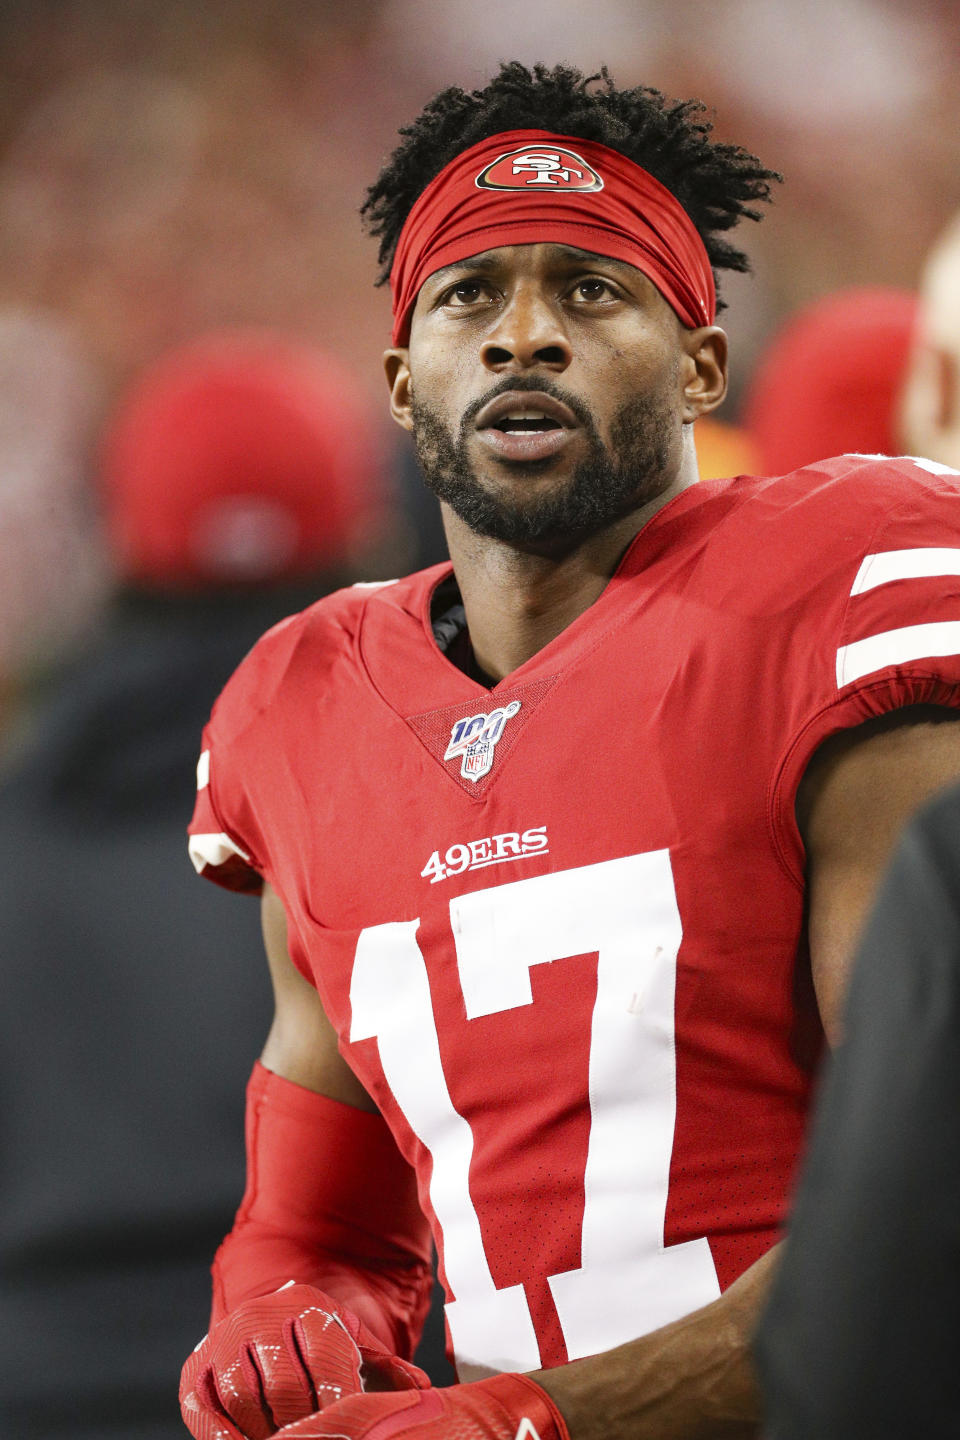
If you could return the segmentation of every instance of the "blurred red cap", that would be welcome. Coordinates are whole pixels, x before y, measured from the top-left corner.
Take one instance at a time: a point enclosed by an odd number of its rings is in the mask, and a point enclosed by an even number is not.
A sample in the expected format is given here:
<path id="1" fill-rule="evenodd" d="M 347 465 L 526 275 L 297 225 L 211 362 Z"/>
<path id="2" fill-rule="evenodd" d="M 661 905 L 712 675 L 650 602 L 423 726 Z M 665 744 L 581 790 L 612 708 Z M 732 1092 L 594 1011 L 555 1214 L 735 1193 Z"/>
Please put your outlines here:
<path id="1" fill-rule="evenodd" d="M 101 476 L 108 534 L 120 572 L 127 580 L 166 588 L 274 582 L 297 578 L 348 558 L 379 524 L 382 511 L 382 464 L 376 422 L 361 385 L 334 360 L 311 345 L 267 332 L 229 331 L 208 335 L 164 355 L 135 381 L 108 425 L 102 444 Z"/>
<path id="2" fill-rule="evenodd" d="M 845 452 L 898 454 L 897 414 L 900 391 L 904 381 L 918 302 L 914 293 L 883 287 L 864 287 L 841 291 L 820 300 L 792 317 L 773 339 L 759 362 L 745 396 L 741 417 L 757 444 L 763 473 L 781 474 Z"/>

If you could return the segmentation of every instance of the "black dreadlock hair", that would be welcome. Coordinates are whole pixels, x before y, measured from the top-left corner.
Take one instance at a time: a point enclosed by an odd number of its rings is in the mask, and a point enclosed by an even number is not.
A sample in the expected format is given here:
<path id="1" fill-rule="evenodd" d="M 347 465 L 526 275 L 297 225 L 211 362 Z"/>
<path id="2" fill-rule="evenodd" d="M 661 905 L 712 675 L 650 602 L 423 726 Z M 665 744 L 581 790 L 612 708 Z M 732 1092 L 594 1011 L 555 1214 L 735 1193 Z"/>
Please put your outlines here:
<path id="1" fill-rule="evenodd" d="M 771 199 L 771 182 L 783 179 L 740 146 L 710 140 L 712 128 L 705 106 L 697 100 L 670 101 L 657 89 L 642 87 L 618 91 L 606 68 L 586 78 L 575 67 L 534 65 L 532 71 L 518 62 L 508 62 L 485 88 L 468 93 L 459 87 L 448 87 L 433 98 L 412 124 L 399 130 L 403 139 L 367 193 L 361 212 L 369 232 L 379 239 L 380 285 L 387 281 L 401 227 L 422 190 L 457 154 L 482 140 L 505 130 L 535 128 L 597 141 L 630 157 L 663 184 L 683 206 L 704 242 L 715 277 L 718 269 L 749 272 L 748 257 L 721 237 L 743 218 L 759 221 L 763 216 L 754 203 Z"/>

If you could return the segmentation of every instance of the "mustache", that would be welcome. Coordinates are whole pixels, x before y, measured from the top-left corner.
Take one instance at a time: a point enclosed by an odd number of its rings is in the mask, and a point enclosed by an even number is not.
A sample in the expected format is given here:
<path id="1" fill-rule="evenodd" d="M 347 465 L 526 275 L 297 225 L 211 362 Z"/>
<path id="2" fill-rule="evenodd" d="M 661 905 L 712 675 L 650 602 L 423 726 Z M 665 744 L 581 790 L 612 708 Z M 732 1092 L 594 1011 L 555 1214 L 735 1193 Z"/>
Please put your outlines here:
<path id="1" fill-rule="evenodd" d="M 586 430 L 595 435 L 597 431 L 593 415 L 580 399 L 557 384 L 550 377 L 522 376 L 508 376 L 470 404 L 463 413 L 460 424 L 460 432 L 463 437 L 474 420 L 486 405 L 504 393 L 529 391 L 547 394 L 567 406 Z"/>

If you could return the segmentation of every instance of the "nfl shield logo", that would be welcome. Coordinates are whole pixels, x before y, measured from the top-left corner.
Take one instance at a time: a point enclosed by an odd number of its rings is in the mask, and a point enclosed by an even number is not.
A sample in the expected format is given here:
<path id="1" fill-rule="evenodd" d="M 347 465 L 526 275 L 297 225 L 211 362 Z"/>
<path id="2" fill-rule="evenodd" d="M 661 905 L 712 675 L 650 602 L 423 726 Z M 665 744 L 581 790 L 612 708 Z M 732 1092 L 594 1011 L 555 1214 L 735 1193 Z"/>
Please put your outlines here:
<path id="1" fill-rule="evenodd" d="M 504 707 L 493 710 L 487 714 L 481 713 L 459 720 L 453 725 L 447 749 L 443 757 L 445 761 L 462 756 L 460 776 L 475 783 L 492 770 L 495 754 L 495 747 L 502 734 L 507 721 L 519 712 L 521 703 L 515 700 Z"/>
<path id="2" fill-rule="evenodd" d="M 476 781 L 489 771 L 492 767 L 494 755 L 494 741 L 488 737 L 483 737 L 467 747 L 462 760 L 461 773 L 464 777 Z"/>

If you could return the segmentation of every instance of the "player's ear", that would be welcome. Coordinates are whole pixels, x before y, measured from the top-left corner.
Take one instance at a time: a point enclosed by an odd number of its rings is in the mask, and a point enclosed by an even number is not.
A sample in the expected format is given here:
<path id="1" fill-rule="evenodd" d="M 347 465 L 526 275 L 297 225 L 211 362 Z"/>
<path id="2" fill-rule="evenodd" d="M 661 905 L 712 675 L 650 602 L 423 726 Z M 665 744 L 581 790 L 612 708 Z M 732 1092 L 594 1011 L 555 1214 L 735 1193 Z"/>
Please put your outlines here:
<path id="1" fill-rule="evenodd" d="M 411 432 L 413 428 L 411 409 L 412 390 L 409 363 L 409 353 L 406 347 L 386 349 L 383 358 L 384 368 L 390 393 L 390 409 L 392 417 L 401 427 Z"/>
<path id="2" fill-rule="evenodd" d="M 684 380 L 683 397 L 683 422 L 693 421 L 719 406 L 726 394 L 728 370 L 728 343 L 725 331 L 717 326 L 708 326 L 684 332 L 685 361 L 683 367 Z"/>

